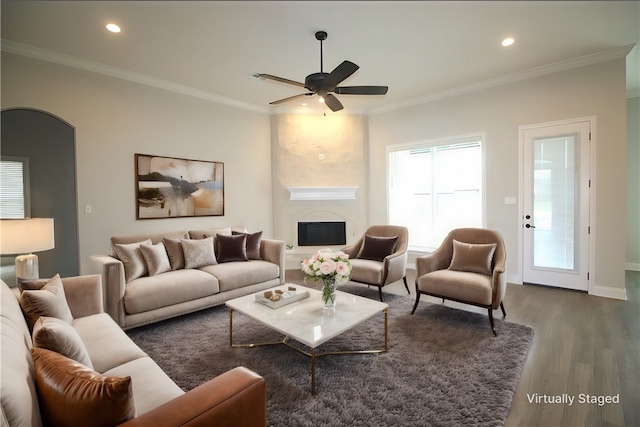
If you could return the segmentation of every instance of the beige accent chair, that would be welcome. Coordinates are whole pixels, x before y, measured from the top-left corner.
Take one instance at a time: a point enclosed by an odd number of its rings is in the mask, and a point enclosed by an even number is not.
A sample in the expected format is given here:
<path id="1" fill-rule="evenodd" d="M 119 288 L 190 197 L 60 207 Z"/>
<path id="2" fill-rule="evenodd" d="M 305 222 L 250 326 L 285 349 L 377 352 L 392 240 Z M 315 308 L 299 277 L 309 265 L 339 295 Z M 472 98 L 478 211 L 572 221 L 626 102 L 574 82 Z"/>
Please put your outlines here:
<path id="1" fill-rule="evenodd" d="M 439 248 L 430 254 L 416 258 L 416 299 L 412 314 L 415 312 L 422 294 L 455 301 L 487 308 L 493 334 L 497 336 L 493 316 L 493 310 L 501 309 L 504 317 L 506 317 L 503 301 L 506 289 L 505 269 L 506 263 L 506 256 L 504 244 L 501 234 L 493 230 L 473 228 L 460 228 L 450 232 Z"/>
<path id="2" fill-rule="evenodd" d="M 383 301 L 382 290 L 384 286 L 402 279 L 406 289 L 410 293 L 406 278 L 406 272 L 408 237 L 408 229 L 402 226 L 388 225 L 373 225 L 368 228 L 365 233 L 354 245 L 344 248 L 343 251 L 348 254 L 352 266 L 351 281 L 378 287 L 380 301 Z"/>

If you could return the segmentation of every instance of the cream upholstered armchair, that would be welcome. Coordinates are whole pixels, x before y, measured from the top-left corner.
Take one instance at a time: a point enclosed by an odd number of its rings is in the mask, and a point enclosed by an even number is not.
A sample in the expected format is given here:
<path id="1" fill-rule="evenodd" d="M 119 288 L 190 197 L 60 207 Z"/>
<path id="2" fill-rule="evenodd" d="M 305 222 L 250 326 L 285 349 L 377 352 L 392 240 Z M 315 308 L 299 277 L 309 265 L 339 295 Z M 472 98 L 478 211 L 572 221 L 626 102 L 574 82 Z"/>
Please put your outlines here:
<path id="1" fill-rule="evenodd" d="M 368 228 L 365 233 L 354 245 L 344 248 L 343 251 L 348 254 L 352 266 L 351 281 L 379 287 L 379 300 L 383 302 L 382 287 L 389 284 L 402 279 L 406 289 L 410 293 L 406 278 L 406 272 L 408 237 L 408 229 L 402 226 L 388 225 L 373 225 Z"/>
<path id="2" fill-rule="evenodd" d="M 450 232 L 439 248 L 432 253 L 416 258 L 416 299 L 412 314 L 416 311 L 421 294 L 428 295 L 487 308 L 492 331 L 497 336 L 492 312 L 500 307 L 505 318 L 506 314 L 502 300 L 506 290 L 505 270 L 506 260 L 505 248 L 501 234 L 493 230 L 474 228 L 460 228 Z"/>

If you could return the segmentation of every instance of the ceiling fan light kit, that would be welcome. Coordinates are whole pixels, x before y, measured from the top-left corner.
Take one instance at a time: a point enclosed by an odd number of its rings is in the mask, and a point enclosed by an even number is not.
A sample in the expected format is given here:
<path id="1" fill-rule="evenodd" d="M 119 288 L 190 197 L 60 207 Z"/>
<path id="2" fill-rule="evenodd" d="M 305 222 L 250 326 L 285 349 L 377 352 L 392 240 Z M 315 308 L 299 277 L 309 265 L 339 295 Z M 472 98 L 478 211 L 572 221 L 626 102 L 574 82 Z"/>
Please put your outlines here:
<path id="1" fill-rule="evenodd" d="M 386 94 L 388 90 L 388 86 L 337 86 L 343 81 L 349 77 L 359 69 L 359 66 L 350 61 L 346 60 L 336 67 L 330 74 L 323 71 L 323 42 L 327 37 L 327 32 L 323 31 L 319 31 L 315 33 L 315 37 L 320 43 L 320 72 L 308 75 L 303 83 L 268 74 L 258 73 L 254 74 L 254 77 L 275 81 L 307 89 L 309 92 L 270 102 L 270 105 L 277 105 L 307 96 L 311 96 L 317 94 L 322 102 L 334 112 L 344 108 L 340 101 L 332 94 L 357 95 L 382 95 Z"/>

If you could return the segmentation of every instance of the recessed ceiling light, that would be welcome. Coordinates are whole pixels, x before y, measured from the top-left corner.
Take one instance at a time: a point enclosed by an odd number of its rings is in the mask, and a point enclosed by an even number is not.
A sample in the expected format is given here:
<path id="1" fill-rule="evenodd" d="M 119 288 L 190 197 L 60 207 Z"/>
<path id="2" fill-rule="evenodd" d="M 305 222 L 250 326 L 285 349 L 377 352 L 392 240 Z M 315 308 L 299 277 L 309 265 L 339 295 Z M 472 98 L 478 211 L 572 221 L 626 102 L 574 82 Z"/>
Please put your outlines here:
<path id="1" fill-rule="evenodd" d="M 121 32 L 121 28 L 116 24 L 112 23 L 110 23 L 106 25 L 106 29 L 111 32 L 116 33 L 117 33 Z"/>
<path id="2" fill-rule="evenodd" d="M 307 104 L 308 103 L 304 102 L 300 105 L 305 106 L 307 106 Z"/>
<path id="3" fill-rule="evenodd" d="M 511 37 L 506 37 L 501 43 L 502 46 L 504 47 L 508 47 L 514 44 L 515 40 Z"/>

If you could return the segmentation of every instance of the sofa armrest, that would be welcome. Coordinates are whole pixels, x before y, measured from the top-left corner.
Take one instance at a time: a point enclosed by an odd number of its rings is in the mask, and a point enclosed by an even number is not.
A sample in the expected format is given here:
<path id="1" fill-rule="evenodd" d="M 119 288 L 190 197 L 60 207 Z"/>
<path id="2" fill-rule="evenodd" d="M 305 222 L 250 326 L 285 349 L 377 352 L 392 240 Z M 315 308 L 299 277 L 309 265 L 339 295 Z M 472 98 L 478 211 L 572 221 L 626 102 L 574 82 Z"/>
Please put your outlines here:
<path id="1" fill-rule="evenodd" d="M 98 255 L 90 257 L 90 269 L 92 273 L 102 275 L 104 306 L 105 310 L 121 327 L 125 327 L 124 314 L 124 302 L 125 284 L 124 265 L 120 260 L 108 255 Z"/>
<path id="2" fill-rule="evenodd" d="M 285 280 L 285 242 L 280 240 L 268 239 L 262 239 L 260 246 L 260 253 L 263 260 L 274 263 L 274 264 L 278 265 L 280 274 L 280 283 L 283 284 Z"/>
<path id="3" fill-rule="evenodd" d="M 103 312 L 103 296 L 101 275 L 88 275 L 68 277 L 62 278 L 66 299 L 72 315 L 75 318 L 83 317 Z"/>
<path id="4" fill-rule="evenodd" d="M 203 426 L 230 427 L 241 426 L 245 427 L 266 426 L 266 388 L 264 378 L 244 367 L 237 367 L 220 375 L 180 396 L 148 412 L 147 412 L 120 425 L 124 427 L 147 426 L 155 427 L 160 426 Z"/>

